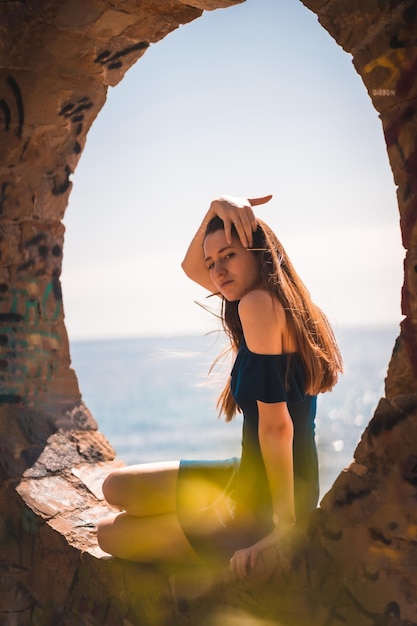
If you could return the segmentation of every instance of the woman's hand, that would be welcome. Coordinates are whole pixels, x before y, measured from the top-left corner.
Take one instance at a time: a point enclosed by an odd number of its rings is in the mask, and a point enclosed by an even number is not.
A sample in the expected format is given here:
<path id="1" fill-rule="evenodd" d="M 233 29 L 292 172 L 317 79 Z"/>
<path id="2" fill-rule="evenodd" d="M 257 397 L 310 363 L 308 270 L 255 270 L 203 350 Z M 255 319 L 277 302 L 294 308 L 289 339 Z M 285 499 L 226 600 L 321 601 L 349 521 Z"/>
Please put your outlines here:
<path id="1" fill-rule="evenodd" d="M 276 527 L 272 532 L 258 542 L 248 548 L 236 551 L 230 561 L 231 572 L 241 579 L 243 579 L 249 575 L 261 578 L 269 576 L 276 568 L 278 564 L 278 550 L 282 534 Z"/>
<path id="2" fill-rule="evenodd" d="M 212 293 L 217 293 L 217 288 L 212 281 L 206 266 L 203 249 L 204 239 L 208 223 L 216 216 L 220 217 L 224 223 L 225 236 L 229 246 L 231 242 L 231 229 L 233 224 L 245 249 L 253 244 L 253 232 L 257 227 L 257 221 L 253 212 L 252 207 L 269 201 L 273 196 L 269 195 L 262 198 L 246 199 L 224 196 L 212 201 L 210 206 L 201 224 L 187 249 L 182 265 L 183 270 L 188 277 Z"/>
<path id="3" fill-rule="evenodd" d="M 234 225 L 238 234 L 243 247 L 247 248 L 252 246 L 253 240 L 253 233 L 257 227 L 257 221 L 254 213 L 252 207 L 268 202 L 272 197 L 272 195 L 268 195 L 260 198 L 247 199 L 224 196 L 212 201 L 210 207 L 210 211 L 214 213 L 223 220 L 226 240 L 229 244 L 232 242 L 231 235 L 232 226 Z"/>

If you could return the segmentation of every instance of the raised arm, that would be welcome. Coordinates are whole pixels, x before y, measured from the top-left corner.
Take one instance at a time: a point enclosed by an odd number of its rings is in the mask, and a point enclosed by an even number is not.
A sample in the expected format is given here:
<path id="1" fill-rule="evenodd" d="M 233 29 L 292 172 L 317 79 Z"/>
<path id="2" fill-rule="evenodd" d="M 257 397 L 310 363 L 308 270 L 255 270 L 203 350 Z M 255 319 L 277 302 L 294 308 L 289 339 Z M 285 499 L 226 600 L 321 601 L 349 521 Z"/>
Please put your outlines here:
<path id="1" fill-rule="evenodd" d="M 231 244 L 231 229 L 233 224 L 238 232 L 243 247 L 248 247 L 252 246 L 252 234 L 256 229 L 257 225 L 256 218 L 251 207 L 268 202 L 273 196 L 269 195 L 261 198 L 247 199 L 222 196 L 212 201 L 208 210 L 190 244 L 182 263 L 182 267 L 186 275 L 195 282 L 213 293 L 216 289 L 210 278 L 208 270 L 205 263 L 203 249 L 204 237 L 208 223 L 216 216 L 220 217 L 224 223 L 226 240 Z"/>

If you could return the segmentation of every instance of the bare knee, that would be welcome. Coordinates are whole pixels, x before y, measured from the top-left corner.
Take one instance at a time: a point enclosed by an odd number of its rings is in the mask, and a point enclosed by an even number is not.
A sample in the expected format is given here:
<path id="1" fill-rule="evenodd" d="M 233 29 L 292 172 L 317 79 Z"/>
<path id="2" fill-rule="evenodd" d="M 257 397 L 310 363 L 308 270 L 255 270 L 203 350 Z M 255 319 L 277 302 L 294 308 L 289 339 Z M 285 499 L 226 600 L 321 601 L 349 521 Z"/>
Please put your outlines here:
<path id="1" fill-rule="evenodd" d="M 196 562 L 198 558 L 185 537 L 175 514 L 155 516 L 136 517 L 123 512 L 109 517 L 99 522 L 97 530 L 97 540 L 101 549 L 105 552 L 119 558 L 145 563 L 166 561 L 167 562 Z"/>
<path id="2" fill-rule="evenodd" d="M 105 498 L 108 503 L 113 505 L 117 505 L 117 501 L 118 485 L 120 486 L 120 477 L 117 471 L 116 471 L 109 474 L 104 480 L 102 486 L 102 491 Z"/>
<path id="3" fill-rule="evenodd" d="M 110 473 L 104 481 L 102 487 L 103 495 L 109 504 L 126 511 L 135 516 L 159 515 L 176 511 L 176 491 L 178 468 L 178 462 L 166 462 L 164 463 L 151 463 L 121 468 Z"/>
<path id="4" fill-rule="evenodd" d="M 127 467 L 120 470 L 116 470 L 110 473 L 104 480 L 102 486 L 102 491 L 106 500 L 110 505 L 129 512 L 135 515 L 147 515 L 155 512 L 149 505 L 149 491 L 152 491 L 150 477 L 147 473 L 143 474 L 135 469 L 133 470 Z"/>
<path id="5" fill-rule="evenodd" d="M 109 517 L 98 522 L 97 531 L 97 538 L 98 544 L 103 551 L 109 554 L 112 554 L 112 531 L 113 527 L 114 517 Z"/>

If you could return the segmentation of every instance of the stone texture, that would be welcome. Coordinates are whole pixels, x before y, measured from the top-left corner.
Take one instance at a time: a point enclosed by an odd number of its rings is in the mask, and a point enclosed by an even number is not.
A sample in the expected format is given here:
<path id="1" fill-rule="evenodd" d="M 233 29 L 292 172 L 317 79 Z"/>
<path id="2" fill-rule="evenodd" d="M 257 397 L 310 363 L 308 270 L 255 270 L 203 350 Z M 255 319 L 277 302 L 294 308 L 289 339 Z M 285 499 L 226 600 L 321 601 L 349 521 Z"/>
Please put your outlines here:
<path id="1" fill-rule="evenodd" d="M 417 146 L 417 0 L 303 0 L 335 40 L 353 57 L 353 70 L 359 73 L 382 123 L 389 158 L 398 192 L 399 218 L 406 251 L 402 297 L 403 319 L 388 370 L 385 393 L 357 448 L 352 464 L 341 475 L 307 523 L 296 527 L 285 543 L 280 563 L 274 550 L 265 556 L 275 567 L 270 579 L 240 584 L 227 572 L 205 567 L 145 567 L 108 558 L 97 548 L 95 523 L 109 511 L 101 492 L 102 478 L 117 464 L 112 446 L 103 437 L 82 398 L 70 358 L 60 280 L 64 239 L 62 220 L 72 185 L 71 178 L 83 150 L 87 133 L 105 101 L 108 85 L 116 85 L 147 49 L 174 29 L 200 16 L 202 11 L 231 6 L 238 0 L 50 0 L 0 1 L 0 625 L 126 626 L 135 625 L 270 626 L 408 626 L 417 625 Z"/>

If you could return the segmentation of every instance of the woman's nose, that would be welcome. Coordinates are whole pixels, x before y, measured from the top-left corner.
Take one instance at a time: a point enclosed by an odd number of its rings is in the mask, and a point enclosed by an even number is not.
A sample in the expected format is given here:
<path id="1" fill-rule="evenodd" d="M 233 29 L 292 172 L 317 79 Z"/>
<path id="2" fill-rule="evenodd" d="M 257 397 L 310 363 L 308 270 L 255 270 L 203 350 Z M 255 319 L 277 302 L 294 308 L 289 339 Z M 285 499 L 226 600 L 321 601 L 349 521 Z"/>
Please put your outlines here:
<path id="1" fill-rule="evenodd" d="M 225 269 L 223 264 L 222 261 L 216 261 L 214 267 L 215 272 L 217 275 L 221 275 L 224 274 Z"/>

